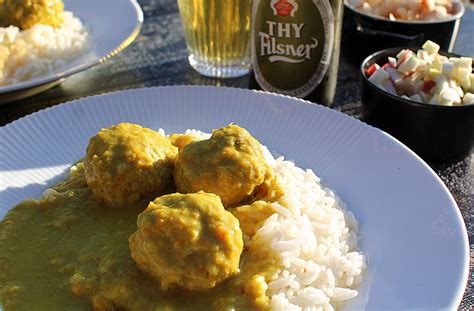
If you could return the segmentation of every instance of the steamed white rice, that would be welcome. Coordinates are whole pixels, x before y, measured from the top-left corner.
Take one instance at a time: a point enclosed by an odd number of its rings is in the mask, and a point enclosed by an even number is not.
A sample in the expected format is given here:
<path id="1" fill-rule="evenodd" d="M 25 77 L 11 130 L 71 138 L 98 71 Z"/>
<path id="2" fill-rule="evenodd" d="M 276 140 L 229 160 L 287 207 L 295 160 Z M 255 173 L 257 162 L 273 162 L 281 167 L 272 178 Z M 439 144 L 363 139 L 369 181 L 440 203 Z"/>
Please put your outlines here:
<path id="1" fill-rule="evenodd" d="M 72 12 L 64 11 L 64 22 L 60 27 L 56 28 L 48 25 L 38 24 L 27 30 L 21 30 L 17 27 L 13 26 L 5 27 L 0 27 L 0 86 L 13 84 L 17 83 L 52 72 L 61 67 L 72 59 L 83 53 L 87 47 L 87 33 L 80 20 L 73 16 Z"/>
<path id="2" fill-rule="evenodd" d="M 345 301 L 355 297 L 359 294 L 355 288 L 361 281 L 363 272 L 366 268 L 365 257 L 358 249 L 357 241 L 358 225 L 353 214 L 345 208 L 344 204 L 331 189 L 325 187 L 311 169 L 304 170 L 282 157 L 275 159 L 267 151 L 267 159 L 281 182 L 285 195 L 272 205 L 278 213 L 270 216 L 248 243 L 252 247 L 267 249 L 281 259 L 282 266 L 277 278 L 268 284 L 267 294 L 271 299 L 271 310 L 335 310 Z"/>

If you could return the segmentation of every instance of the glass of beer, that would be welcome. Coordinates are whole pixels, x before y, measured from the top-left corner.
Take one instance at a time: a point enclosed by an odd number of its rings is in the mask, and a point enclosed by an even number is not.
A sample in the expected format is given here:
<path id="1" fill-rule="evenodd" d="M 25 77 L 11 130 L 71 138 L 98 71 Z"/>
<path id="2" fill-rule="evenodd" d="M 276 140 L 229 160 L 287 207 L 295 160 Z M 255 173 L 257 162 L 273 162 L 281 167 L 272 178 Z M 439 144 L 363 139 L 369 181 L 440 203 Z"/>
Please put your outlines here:
<path id="1" fill-rule="evenodd" d="M 193 68 L 204 76 L 224 78 L 238 77 L 248 73 L 251 66 L 249 39 L 251 23 L 252 0 L 177 0 L 183 23 L 190 63 Z"/>

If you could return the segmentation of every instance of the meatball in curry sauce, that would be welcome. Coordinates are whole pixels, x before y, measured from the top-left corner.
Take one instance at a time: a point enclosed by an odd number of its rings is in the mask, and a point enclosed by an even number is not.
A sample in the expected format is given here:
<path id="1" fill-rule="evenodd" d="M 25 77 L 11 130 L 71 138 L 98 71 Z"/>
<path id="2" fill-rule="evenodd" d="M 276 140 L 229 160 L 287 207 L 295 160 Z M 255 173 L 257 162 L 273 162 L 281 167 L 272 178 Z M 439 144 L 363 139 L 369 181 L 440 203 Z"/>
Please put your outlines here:
<path id="1" fill-rule="evenodd" d="M 276 212 L 271 205 L 282 191 L 265 160 L 262 145 L 244 129 L 234 124 L 214 131 L 210 139 L 204 141 L 202 135 L 175 134 L 167 138 L 155 131 L 135 124 L 122 123 L 102 130 L 90 139 L 85 158 L 73 165 L 69 178 L 50 189 L 38 200 L 27 200 L 10 211 L 0 227 L 0 253 L 10 253 L 7 257 L 0 258 L 0 265 L 5 273 L 0 273 L 0 299 L 5 310 L 137 310 L 260 310 L 269 308 L 270 301 L 266 294 L 267 284 L 276 278 L 280 262 L 274 255 L 249 241 L 269 216 Z M 30 271 L 40 271 L 31 279 Z"/>
<path id="2" fill-rule="evenodd" d="M 243 247 L 242 232 L 239 226 L 239 222 L 230 212 L 226 211 L 217 195 L 201 192 L 189 194 L 173 194 L 162 196 L 150 203 L 147 209 L 138 216 L 138 230 L 130 236 L 129 243 L 132 257 L 140 268 L 160 281 L 162 288 L 166 290 L 177 285 L 189 290 L 201 290 L 212 288 L 233 274 L 238 270 L 240 257 Z"/>
<path id="3" fill-rule="evenodd" d="M 131 123 L 122 123 L 103 130 L 90 139 L 84 162 L 86 180 L 95 196 L 110 206 L 123 207 L 137 202 L 142 199 L 152 199 L 173 189 L 173 169 L 178 150 L 175 146 L 171 145 L 170 141 L 158 132 Z"/>
<path id="4" fill-rule="evenodd" d="M 229 125 L 218 130 L 214 130 L 210 139 L 188 144 L 179 152 L 174 171 L 174 177 L 177 189 L 182 193 L 191 193 L 199 191 L 203 191 L 217 194 L 225 206 L 234 206 L 249 196 L 257 186 L 263 183 L 268 167 L 265 160 L 262 147 L 258 141 L 246 130 L 236 125 Z"/>

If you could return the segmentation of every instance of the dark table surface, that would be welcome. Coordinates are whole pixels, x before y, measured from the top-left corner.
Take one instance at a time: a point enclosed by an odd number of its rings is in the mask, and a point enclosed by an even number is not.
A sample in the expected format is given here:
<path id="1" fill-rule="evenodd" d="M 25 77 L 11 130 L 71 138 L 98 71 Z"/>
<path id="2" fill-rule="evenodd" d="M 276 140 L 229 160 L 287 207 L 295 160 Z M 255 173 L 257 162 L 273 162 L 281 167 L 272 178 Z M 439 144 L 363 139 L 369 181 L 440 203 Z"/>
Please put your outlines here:
<path id="1" fill-rule="evenodd" d="M 43 93 L 20 101 L 0 105 L 0 125 L 4 125 L 28 114 L 76 98 L 124 89 L 154 86 L 196 84 L 248 88 L 249 82 L 247 77 L 225 80 L 204 78 L 195 72 L 188 64 L 186 47 L 180 18 L 175 0 L 138 0 L 144 12 L 145 19 L 141 33 L 134 43 L 123 52 L 106 62 L 93 68 L 70 77 L 61 84 Z M 474 307 L 474 237 L 473 210 L 474 194 L 473 184 L 474 170 L 474 157 L 472 153 L 468 157 L 459 161 L 441 164 L 429 163 L 447 186 L 458 204 L 467 227 L 469 236 L 471 261 L 469 279 L 460 309 L 469 310 Z M 341 56 L 337 91 L 334 105 L 334 109 L 344 112 L 356 118 L 360 118 L 361 111 L 360 102 L 360 93 L 357 74 L 357 67 L 349 63 L 344 56 Z M 474 10 L 468 10 L 462 21 L 459 35 L 455 48 L 456 53 L 474 57 Z"/>

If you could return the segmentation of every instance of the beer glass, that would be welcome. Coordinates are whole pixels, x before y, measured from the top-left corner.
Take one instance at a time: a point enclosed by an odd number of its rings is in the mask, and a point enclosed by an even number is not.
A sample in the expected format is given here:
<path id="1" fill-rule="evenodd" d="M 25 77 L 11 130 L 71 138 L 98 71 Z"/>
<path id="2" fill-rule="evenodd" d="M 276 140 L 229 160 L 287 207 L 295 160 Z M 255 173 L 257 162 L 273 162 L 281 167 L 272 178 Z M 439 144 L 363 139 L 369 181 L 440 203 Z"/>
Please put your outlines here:
<path id="1" fill-rule="evenodd" d="M 242 76 L 249 72 L 251 65 L 249 42 L 251 22 L 252 0 L 177 0 L 184 27 L 190 65 L 202 75 L 210 77 L 228 78 Z"/>

